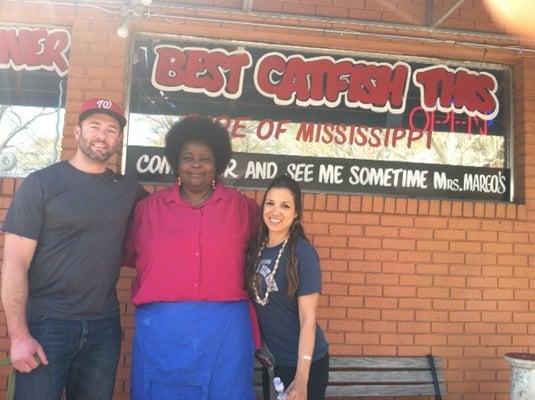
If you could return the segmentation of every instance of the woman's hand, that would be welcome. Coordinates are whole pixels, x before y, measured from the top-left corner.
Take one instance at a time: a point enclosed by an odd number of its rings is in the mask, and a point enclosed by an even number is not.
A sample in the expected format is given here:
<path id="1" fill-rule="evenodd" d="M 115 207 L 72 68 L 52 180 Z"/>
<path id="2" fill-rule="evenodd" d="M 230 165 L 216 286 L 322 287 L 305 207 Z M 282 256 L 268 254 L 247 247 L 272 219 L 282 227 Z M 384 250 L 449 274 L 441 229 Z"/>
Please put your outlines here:
<path id="1" fill-rule="evenodd" d="M 287 390 L 286 391 L 287 395 L 287 399 L 285 400 L 307 400 L 307 383 L 302 381 L 294 380 L 289 386 Z"/>

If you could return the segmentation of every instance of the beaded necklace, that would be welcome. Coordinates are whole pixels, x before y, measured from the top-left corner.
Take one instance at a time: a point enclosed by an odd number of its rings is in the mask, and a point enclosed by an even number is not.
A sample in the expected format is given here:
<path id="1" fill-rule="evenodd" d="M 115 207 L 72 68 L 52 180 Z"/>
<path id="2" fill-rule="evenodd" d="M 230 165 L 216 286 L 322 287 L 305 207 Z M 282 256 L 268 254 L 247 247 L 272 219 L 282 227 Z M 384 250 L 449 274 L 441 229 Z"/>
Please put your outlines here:
<path id="1" fill-rule="evenodd" d="M 197 206 L 201 204 L 206 200 L 207 200 L 210 195 L 212 194 L 213 190 L 208 190 L 208 192 L 198 201 L 194 203 L 190 201 L 184 191 L 180 185 L 179 188 L 181 195 L 184 199 L 189 202 L 191 206 Z"/>
<path id="2" fill-rule="evenodd" d="M 268 302 L 269 295 L 273 290 L 274 285 L 275 275 L 279 266 L 279 262 L 289 238 L 288 235 L 283 242 L 276 259 L 272 273 L 266 277 L 266 291 L 262 299 L 258 292 L 257 286 L 256 279 L 253 280 L 253 289 L 255 297 L 255 301 L 260 305 L 265 306 Z M 258 251 L 256 269 L 260 261 L 261 254 L 264 249 L 268 239 L 266 239 Z"/>

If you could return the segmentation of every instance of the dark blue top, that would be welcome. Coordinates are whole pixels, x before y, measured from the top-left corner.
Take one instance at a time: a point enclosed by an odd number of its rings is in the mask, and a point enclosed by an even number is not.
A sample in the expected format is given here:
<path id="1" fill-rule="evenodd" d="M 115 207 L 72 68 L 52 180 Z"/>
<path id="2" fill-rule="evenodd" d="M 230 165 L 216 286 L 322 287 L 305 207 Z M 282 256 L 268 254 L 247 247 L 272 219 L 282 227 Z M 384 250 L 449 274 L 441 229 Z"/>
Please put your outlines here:
<path id="1" fill-rule="evenodd" d="M 263 338 L 275 358 L 277 365 L 290 366 L 296 366 L 300 328 L 297 297 L 314 293 L 319 293 L 321 289 L 321 274 L 318 257 L 313 247 L 307 241 L 300 239 L 296 246 L 297 267 L 299 283 L 296 293 L 292 297 L 287 296 L 286 268 L 289 252 L 288 244 L 280 259 L 278 268 L 275 277 L 275 291 L 269 294 L 268 303 L 264 306 L 254 302 Z M 262 299 L 266 291 L 266 278 L 273 272 L 275 261 L 283 244 L 273 247 L 265 247 L 262 253 L 256 269 L 259 295 Z M 320 327 L 316 323 L 315 345 L 313 355 L 313 361 L 320 359 L 327 353 L 328 347 L 325 337 Z"/>

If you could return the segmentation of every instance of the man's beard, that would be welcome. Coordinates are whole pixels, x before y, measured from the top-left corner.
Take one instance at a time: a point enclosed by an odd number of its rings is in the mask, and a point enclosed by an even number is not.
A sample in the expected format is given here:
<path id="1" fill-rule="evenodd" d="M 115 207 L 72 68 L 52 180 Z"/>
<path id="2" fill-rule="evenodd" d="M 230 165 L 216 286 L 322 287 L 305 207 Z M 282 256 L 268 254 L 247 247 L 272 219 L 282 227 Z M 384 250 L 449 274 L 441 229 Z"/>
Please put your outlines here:
<path id="1" fill-rule="evenodd" d="M 79 141 L 78 145 L 83 154 L 90 159 L 94 161 L 104 162 L 108 160 L 115 152 L 115 148 L 108 147 L 106 151 L 94 151 L 91 144 L 98 143 L 98 141 L 89 142 L 81 132 L 80 134 Z M 104 142 L 99 142 L 104 144 Z"/>

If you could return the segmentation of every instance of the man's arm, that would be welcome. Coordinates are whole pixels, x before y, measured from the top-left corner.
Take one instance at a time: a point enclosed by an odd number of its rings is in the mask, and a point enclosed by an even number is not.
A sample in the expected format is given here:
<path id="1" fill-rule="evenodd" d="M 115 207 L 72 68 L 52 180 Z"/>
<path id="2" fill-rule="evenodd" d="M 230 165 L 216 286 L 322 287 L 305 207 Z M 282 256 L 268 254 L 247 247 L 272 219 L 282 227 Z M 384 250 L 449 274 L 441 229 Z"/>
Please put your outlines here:
<path id="1" fill-rule="evenodd" d="M 34 356 L 36 355 L 42 364 L 48 364 L 46 356 L 42 347 L 29 333 L 26 321 L 25 312 L 28 294 L 28 270 L 36 248 L 36 240 L 5 232 L 2 274 L 1 298 L 6 318 L 10 343 L 10 356 L 13 367 L 21 372 L 29 372 L 38 366 L 38 362 Z"/>

